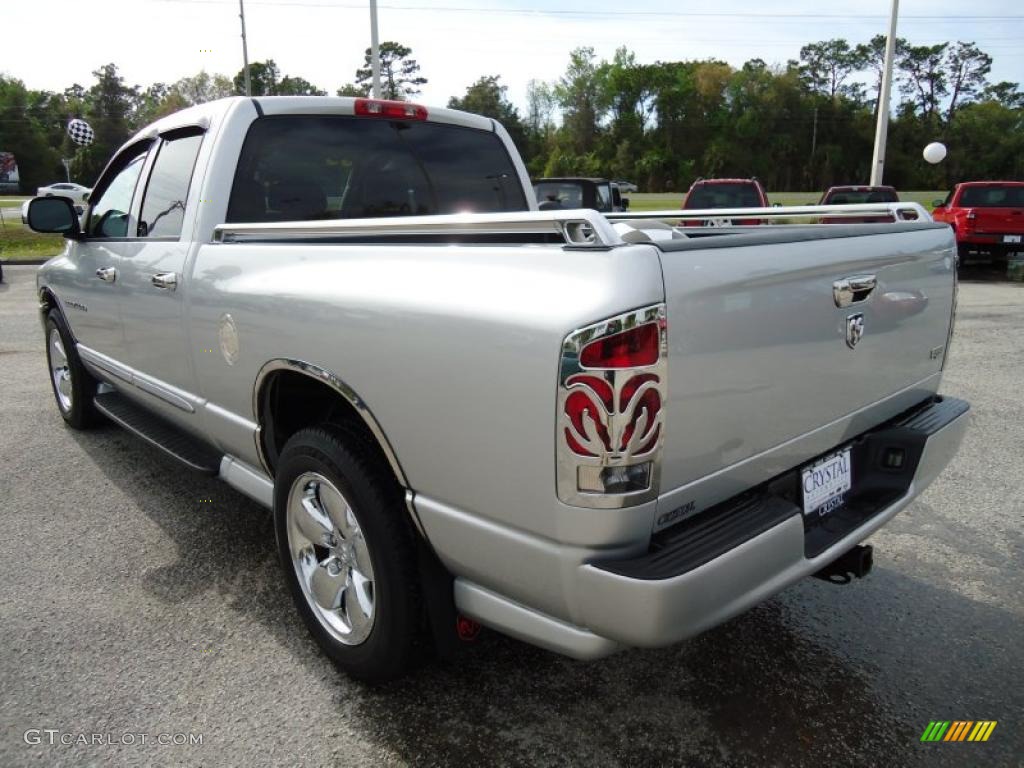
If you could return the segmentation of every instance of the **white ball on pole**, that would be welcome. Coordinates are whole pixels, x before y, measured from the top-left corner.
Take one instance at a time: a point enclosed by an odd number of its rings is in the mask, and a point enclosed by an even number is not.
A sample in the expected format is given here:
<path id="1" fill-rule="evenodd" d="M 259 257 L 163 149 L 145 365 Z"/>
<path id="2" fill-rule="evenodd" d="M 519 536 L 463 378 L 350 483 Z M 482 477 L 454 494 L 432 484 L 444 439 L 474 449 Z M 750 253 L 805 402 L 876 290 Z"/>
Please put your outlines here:
<path id="1" fill-rule="evenodd" d="M 946 157 L 947 153 L 945 145 L 939 142 L 931 142 L 923 149 L 923 156 L 926 161 L 931 164 L 936 164 L 940 162 Z"/>

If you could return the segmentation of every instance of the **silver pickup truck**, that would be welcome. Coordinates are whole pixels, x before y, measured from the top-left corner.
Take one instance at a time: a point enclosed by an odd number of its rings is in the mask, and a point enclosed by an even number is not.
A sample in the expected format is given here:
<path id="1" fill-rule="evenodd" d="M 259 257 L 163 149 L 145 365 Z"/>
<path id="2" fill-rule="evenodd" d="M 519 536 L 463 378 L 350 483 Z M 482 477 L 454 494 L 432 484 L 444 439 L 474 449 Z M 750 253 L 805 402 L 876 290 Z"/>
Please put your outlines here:
<path id="1" fill-rule="evenodd" d="M 106 416 L 196 470 L 214 475 L 273 510 L 278 548 L 298 611 L 327 654 L 350 674 L 373 681 L 400 675 L 423 646 L 452 651 L 484 625 L 559 653 L 590 660 L 624 647 L 665 646 L 717 625 L 809 574 L 844 582 L 868 572 L 872 552 L 859 543 L 899 512 L 933 480 L 956 452 L 967 421 L 967 403 L 938 395 L 957 299 L 953 232 L 913 204 L 743 210 L 764 222 L 884 212 L 893 223 L 681 228 L 680 218 L 720 217 L 723 211 L 601 214 L 590 210 L 538 211 L 525 168 L 500 124 L 456 111 L 364 99 L 284 97 L 221 100 L 166 117 L 132 138 L 109 162 L 81 219 L 62 198 L 35 199 L 28 212 L 33 229 L 65 234 L 67 249 L 39 269 L 38 286 L 53 393 L 65 422 L 81 429 Z"/>

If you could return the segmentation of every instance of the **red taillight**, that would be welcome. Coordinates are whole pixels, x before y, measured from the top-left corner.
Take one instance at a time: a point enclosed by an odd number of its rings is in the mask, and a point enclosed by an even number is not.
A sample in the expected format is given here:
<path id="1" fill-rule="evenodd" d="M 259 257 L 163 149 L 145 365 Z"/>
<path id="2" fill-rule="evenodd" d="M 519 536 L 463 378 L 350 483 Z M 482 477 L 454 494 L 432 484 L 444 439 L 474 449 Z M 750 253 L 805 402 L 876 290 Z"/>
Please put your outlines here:
<path id="1" fill-rule="evenodd" d="M 648 323 L 598 340 L 583 347 L 580 354 L 580 364 L 587 368 L 632 368 L 653 365 L 658 361 L 660 350 L 660 336 L 658 323 Z"/>
<path id="2" fill-rule="evenodd" d="M 426 120 L 428 115 L 426 107 L 402 101 L 363 99 L 355 100 L 354 109 L 356 116 L 377 117 L 388 119 L 417 120 Z"/>

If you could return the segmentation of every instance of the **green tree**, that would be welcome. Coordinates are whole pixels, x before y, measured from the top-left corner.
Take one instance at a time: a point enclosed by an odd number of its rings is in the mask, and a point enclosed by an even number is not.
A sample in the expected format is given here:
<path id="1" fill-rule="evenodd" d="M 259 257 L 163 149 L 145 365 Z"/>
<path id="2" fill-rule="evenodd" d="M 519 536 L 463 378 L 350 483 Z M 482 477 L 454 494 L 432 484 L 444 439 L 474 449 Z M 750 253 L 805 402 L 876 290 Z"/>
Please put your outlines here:
<path id="1" fill-rule="evenodd" d="M 249 74 L 251 97 L 275 95 L 280 75 L 280 70 L 273 59 L 268 59 L 264 62 L 253 62 L 249 64 Z M 236 75 L 233 80 L 235 93 L 239 95 L 245 95 L 245 71 L 243 67 Z"/>
<path id="2" fill-rule="evenodd" d="M 421 92 L 420 87 L 428 82 L 426 78 L 419 75 L 420 67 L 416 60 L 411 58 L 412 49 L 393 41 L 386 41 L 379 44 L 381 91 L 381 98 L 396 100 L 404 100 Z M 364 66 L 356 71 L 356 87 L 365 89 L 367 94 L 372 84 L 371 49 L 366 48 Z"/>
<path id="3" fill-rule="evenodd" d="M 904 46 L 897 57 L 897 62 L 902 75 L 901 84 L 902 91 L 927 122 L 937 122 L 940 115 L 941 102 L 948 93 L 948 81 L 945 65 L 945 60 L 948 43 L 928 46 Z"/>
<path id="4" fill-rule="evenodd" d="M 604 111 L 597 73 L 594 49 L 589 47 L 581 47 L 571 51 L 569 66 L 554 88 L 554 94 L 562 111 L 564 135 L 570 150 L 578 155 L 586 154 L 594 148 L 597 140 L 599 121 Z"/>
<path id="5" fill-rule="evenodd" d="M 326 91 L 319 89 L 308 81 L 301 77 L 291 76 L 285 76 L 280 80 L 275 90 L 275 95 L 300 95 L 323 96 L 327 95 Z"/>
<path id="6" fill-rule="evenodd" d="M 370 94 L 370 85 L 358 85 L 354 83 L 347 83 L 336 90 L 336 95 L 340 97 L 368 97 Z"/>
<path id="7" fill-rule="evenodd" d="M 860 98 L 861 90 L 860 85 L 847 83 L 851 76 L 865 67 L 870 54 L 866 48 L 860 46 L 852 47 L 845 39 L 833 39 L 806 45 L 800 49 L 801 71 L 812 90 L 834 99 L 841 94 L 851 98 Z"/>
<path id="8" fill-rule="evenodd" d="M 981 94 L 987 86 L 987 75 L 990 73 L 993 61 L 991 56 L 983 52 L 973 43 L 958 42 L 947 49 L 946 59 L 947 79 L 949 85 L 950 97 L 946 115 L 946 123 L 951 122 L 958 108 L 963 102 L 971 100 Z"/>
<path id="9" fill-rule="evenodd" d="M 59 160 L 59 153 L 47 141 L 48 126 L 40 121 L 38 112 L 33 109 L 32 94 L 21 81 L 0 75 L 0 151 L 13 153 L 18 164 L 21 192 L 34 193 L 36 187 L 49 183 L 64 176 Z"/>
<path id="10" fill-rule="evenodd" d="M 91 125 L 95 135 L 93 143 L 78 150 L 75 154 L 73 164 L 76 176 L 89 184 L 95 180 L 112 155 L 132 134 L 136 127 L 133 120 L 133 113 L 139 101 L 139 90 L 137 86 L 126 86 L 115 64 L 109 63 L 92 72 L 97 81 L 85 93 L 85 118 Z"/>

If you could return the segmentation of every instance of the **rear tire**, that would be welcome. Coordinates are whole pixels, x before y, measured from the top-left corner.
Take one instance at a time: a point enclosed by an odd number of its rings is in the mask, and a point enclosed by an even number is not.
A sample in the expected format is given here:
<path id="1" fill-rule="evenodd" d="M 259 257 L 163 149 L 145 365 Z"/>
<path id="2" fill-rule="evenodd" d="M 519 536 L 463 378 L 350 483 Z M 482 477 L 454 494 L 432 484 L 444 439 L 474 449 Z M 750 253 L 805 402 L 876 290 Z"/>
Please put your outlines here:
<path id="1" fill-rule="evenodd" d="M 328 425 L 300 430 L 289 439 L 282 450 L 275 477 L 274 513 L 277 544 L 289 587 L 300 615 L 325 654 L 347 674 L 368 682 L 381 682 L 401 676 L 412 662 L 422 621 L 414 532 L 406 519 L 400 487 L 342 431 Z"/>
<path id="2" fill-rule="evenodd" d="M 87 429 L 100 421 L 100 415 L 94 406 L 93 399 L 96 394 L 97 382 L 82 365 L 75 343 L 63 317 L 57 309 L 51 309 L 45 322 L 47 358 L 51 387 L 59 410 L 65 422 L 74 429 Z"/>

